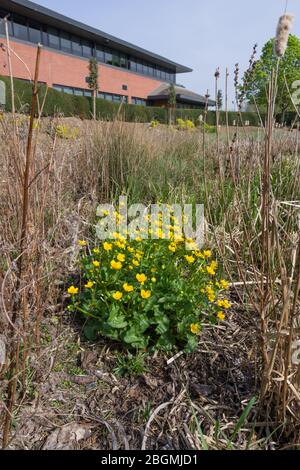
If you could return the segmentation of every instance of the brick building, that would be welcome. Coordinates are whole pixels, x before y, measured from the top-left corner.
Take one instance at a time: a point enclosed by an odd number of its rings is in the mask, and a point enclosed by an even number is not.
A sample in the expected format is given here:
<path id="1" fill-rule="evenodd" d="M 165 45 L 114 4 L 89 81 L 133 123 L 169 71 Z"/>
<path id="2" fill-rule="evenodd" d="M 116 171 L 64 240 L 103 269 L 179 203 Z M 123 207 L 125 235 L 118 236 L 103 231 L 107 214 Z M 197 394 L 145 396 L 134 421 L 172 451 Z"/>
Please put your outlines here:
<path id="1" fill-rule="evenodd" d="M 176 84 L 177 74 L 191 72 L 191 69 L 163 57 L 76 21 L 27 0 L 0 0 L 0 43 L 5 43 L 5 31 L 3 18 L 7 16 L 12 54 L 12 67 L 14 77 L 25 80 L 31 80 L 34 73 L 36 50 L 36 44 L 41 43 L 44 47 L 41 61 L 40 80 L 59 91 L 77 95 L 92 96 L 87 83 L 89 58 L 93 57 L 97 58 L 99 70 L 99 97 L 110 101 L 119 102 L 123 101 L 132 104 L 166 106 L 168 101 L 167 95 L 170 83 Z M 207 100 L 202 96 L 180 87 L 176 86 L 178 106 L 187 108 L 204 107 Z M 0 52 L 0 76 L 8 76 L 7 54 L 4 47 Z M 209 100 L 208 105 L 215 104 Z"/>

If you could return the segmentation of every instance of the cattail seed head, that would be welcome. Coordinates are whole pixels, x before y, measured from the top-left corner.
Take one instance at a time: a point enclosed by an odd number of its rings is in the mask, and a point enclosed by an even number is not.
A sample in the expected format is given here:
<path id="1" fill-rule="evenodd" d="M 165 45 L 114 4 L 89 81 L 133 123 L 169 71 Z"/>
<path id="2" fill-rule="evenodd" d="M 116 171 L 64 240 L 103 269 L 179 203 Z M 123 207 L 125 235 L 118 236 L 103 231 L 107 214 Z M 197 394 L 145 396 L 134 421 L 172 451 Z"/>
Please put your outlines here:
<path id="1" fill-rule="evenodd" d="M 292 15 L 286 14 L 282 16 L 281 16 L 278 23 L 276 34 L 275 47 L 274 46 L 275 54 L 279 57 L 283 57 L 286 51 L 288 44 L 289 35 L 291 31 L 293 24 L 294 18 Z"/>

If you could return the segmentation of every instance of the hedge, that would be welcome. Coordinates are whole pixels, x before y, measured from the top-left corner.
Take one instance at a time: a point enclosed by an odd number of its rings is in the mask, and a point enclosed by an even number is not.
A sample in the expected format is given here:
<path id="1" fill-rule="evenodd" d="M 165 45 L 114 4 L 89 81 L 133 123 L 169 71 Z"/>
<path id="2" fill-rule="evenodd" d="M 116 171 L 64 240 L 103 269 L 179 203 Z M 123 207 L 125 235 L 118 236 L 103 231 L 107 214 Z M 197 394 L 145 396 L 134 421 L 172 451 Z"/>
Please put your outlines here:
<path id="1" fill-rule="evenodd" d="M 155 120 L 161 123 L 168 124 L 168 110 L 164 108 L 139 106 L 125 104 L 120 108 L 119 104 L 101 99 L 97 99 L 97 115 L 99 119 L 106 120 L 111 120 L 120 115 L 121 118 L 128 122 L 139 122 L 143 123 Z M 43 111 L 43 116 L 52 116 L 60 113 L 67 117 L 77 116 L 83 119 L 90 119 L 92 115 L 93 102 L 92 98 L 71 95 L 49 88 Z M 32 91 L 32 85 L 27 81 L 18 79 L 14 79 L 16 109 L 19 112 L 28 112 L 30 107 Z M 199 124 L 199 116 L 204 114 L 204 110 L 198 109 L 176 109 L 176 118 L 188 119 L 192 121 L 196 124 Z M 0 77 L 0 79 L 6 83 L 6 111 L 11 112 L 11 95 L 10 82 L 9 77 Z M 251 126 L 259 126 L 260 122 L 256 113 L 243 113 L 242 118 L 244 124 L 247 120 Z M 240 124 L 241 120 L 239 113 L 229 111 L 228 116 L 229 125 Z M 208 110 L 206 120 L 209 125 L 216 125 L 216 113 Z M 39 100 L 41 104 L 46 90 L 46 85 L 39 85 Z M 220 114 L 220 125 L 226 125 L 226 113 L 221 111 Z"/>

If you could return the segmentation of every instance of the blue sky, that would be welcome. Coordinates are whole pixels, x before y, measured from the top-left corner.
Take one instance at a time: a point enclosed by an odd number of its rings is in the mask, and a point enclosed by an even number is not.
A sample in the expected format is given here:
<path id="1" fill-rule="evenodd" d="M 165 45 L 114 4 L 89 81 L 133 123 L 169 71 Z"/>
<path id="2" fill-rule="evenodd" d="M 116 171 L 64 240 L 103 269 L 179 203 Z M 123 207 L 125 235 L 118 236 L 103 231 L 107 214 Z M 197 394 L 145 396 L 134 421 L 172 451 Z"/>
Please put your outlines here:
<path id="1" fill-rule="evenodd" d="M 201 94 L 205 94 L 206 90 L 210 90 L 212 97 L 214 92 L 214 72 L 219 65 L 221 72 L 221 79 L 224 83 L 226 66 L 229 66 L 231 84 L 233 80 L 234 63 L 240 62 L 241 70 L 246 69 L 253 45 L 257 42 L 260 48 L 274 34 L 279 16 L 284 12 L 286 0 L 140 0 L 38 0 L 36 2 L 85 23 L 183 64 L 192 67 L 195 72 L 178 76 L 178 82 Z M 289 0 L 287 12 L 295 14 L 294 34 L 300 36 L 300 0 Z M 234 99 L 233 85 L 230 85 L 230 100 Z"/>

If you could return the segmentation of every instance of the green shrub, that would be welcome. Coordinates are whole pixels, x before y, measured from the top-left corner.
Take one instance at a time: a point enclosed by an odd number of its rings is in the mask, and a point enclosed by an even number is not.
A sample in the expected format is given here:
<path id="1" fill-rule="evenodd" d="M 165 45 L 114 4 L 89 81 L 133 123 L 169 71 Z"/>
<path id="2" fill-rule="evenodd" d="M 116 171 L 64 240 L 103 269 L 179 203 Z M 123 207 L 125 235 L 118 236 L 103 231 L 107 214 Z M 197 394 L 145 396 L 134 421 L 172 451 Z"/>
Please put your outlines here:
<path id="1" fill-rule="evenodd" d="M 223 298 L 224 290 L 228 288 L 227 282 L 217 278 L 217 262 L 212 260 L 210 250 L 200 252 L 192 239 L 185 240 L 178 225 L 179 221 L 170 210 L 172 225 L 168 226 L 171 240 L 163 239 L 162 218 L 158 216 L 149 233 L 155 233 L 158 239 L 143 240 L 141 236 L 144 232 L 136 231 L 136 239 L 132 241 L 118 233 L 112 234 L 112 242 L 106 242 L 90 251 L 85 249 L 86 244 L 83 240 L 79 242 L 83 249 L 80 262 L 84 286 L 79 294 L 79 288 L 72 286 L 67 290 L 72 300 L 70 310 L 80 312 L 87 320 L 85 331 L 88 338 L 95 339 L 98 333 L 111 339 L 123 343 L 127 348 L 141 350 L 156 350 L 170 351 L 176 347 L 191 352 L 197 347 L 203 323 L 216 323 L 225 319 L 225 312 L 231 304 Z M 105 218 L 101 218 L 99 222 L 105 224 Z"/>
<path id="2" fill-rule="evenodd" d="M 101 99 L 97 99 L 96 109 L 98 119 L 110 121 L 114 119 L 118 116 L 128 122 L 133 122 L 148 123 L 152 121 L 157 121 L 162 124 L 168 124 L 168 110 L 164 108 L 139 106 L 139 105 L 120 104 Z M 92 98 L 71 95 L 48 88 L 47 97 L 43 111 L 43 116 L 50 116 L 61 114 L 67 117 L 77 116 L 83 119 L 92 119 Z M 32 90 L 32 84 L 24 80 L 14 79 L 16 112 L 28 113 L 30 109 Z M 248 121 L 251 126 L 260 126 L 260 120 L 256 113 L 244 113 L 228 112 L 228 119 L 229 125 L 239 125 Z M 204 119 L 205 109 L 176 109 L 176 120 L 180 119 L 191 122 L 195 125 L 201 124 L 200 115 Z M 7 91 L 7 100 L 6 111 L 11 111 L 11 98 L 10 81 L 8 77 L 0 77 L 6 83 Z M 206 123 L 210 126 L 216 126 L 216 113 L 213 111 L 208 111 L 206 115 Z M 39 102 L 42 103 L 46 90 L 46 85 L 39 85 Z M 220 111 L 220 125 L 226 125 L 226 112 Z M 295 117 L 295 113 L 287 113 L 286 118 L 287 123 L 291 123 Z M 277 119 L 280 122 L 279 116 Z"/>

